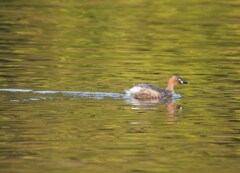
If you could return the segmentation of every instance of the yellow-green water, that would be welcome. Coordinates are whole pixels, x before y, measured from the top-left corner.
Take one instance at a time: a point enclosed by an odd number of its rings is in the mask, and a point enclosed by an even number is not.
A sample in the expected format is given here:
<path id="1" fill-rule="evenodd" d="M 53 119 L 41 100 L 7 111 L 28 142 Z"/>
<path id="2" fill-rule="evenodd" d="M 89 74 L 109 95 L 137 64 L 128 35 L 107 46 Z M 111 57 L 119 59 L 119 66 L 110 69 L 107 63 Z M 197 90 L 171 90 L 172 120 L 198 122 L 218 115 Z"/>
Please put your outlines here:
<path id="1" fill-rule="evenodd" d="M 0 0 L 0 89 L 24 89 L 50 91 L 61 91 L 119 93 L 119 97 L 115 98 L 84 97 L 80 94 L 45 93 L 0 91 L 0 172 L 8 173 L 57 172 L 72 173 L 79 172 L 100 173 L 107 172 L 134 173 L 138 172 L 155 173 L 184 173 L 201 172 L 238 173 L 240 168 L 240 96 L 239 78 L 240 46 L 239 0 L 185 0 L 181 1 L 171 0 L 122 0 L 118 1 L 104 0 L 74 0 L 66 1 L 60 0 L 44 1 L 11 0 L 13 1 Z M 167 79 L 173 74 L 178 74 L 189 81 L 190 85 L 178 85 L 174 91 L 184 96 L 173 103 L 161 103 L 137 105 L 122 97 L 121 93 L 135 83 L 150 83 L 165 88 Z"/>

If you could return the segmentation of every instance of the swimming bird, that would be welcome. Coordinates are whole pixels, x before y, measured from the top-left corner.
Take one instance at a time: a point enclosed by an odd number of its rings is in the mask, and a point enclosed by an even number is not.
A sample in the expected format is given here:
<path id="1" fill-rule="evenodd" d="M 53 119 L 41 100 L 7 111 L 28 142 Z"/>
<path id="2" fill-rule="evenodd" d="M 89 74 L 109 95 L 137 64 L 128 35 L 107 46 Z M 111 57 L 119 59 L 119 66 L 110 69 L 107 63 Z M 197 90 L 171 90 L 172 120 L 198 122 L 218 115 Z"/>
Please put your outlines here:
<path id="1" fill-rule="evenodd" d="M 173 75 L 168 81 L 168 82 L 166 90 L 164 90 L 156 86 L 149 84 L 146 83 L 138 84 L 127 90 L 125 90 L 125 91 L 127 95 L 137 99 L 143 100 L 156 99 L 161 99 L 170 98 L 174 96 L 174 86 L 178 84 L 187 84 L 188 82 L 183 79 L 179 76 L 177 75 Z"/>

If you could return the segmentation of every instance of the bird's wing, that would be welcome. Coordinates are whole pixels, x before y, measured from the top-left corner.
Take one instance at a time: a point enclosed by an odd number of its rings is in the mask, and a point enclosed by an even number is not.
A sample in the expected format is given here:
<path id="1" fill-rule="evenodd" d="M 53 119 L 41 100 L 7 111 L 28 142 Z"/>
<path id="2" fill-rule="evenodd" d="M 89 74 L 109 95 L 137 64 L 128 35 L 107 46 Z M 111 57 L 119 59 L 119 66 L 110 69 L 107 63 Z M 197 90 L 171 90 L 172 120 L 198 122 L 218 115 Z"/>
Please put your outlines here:
<path id="1" fill-rule="evenodd" d="M 144 83 L 136 85 L 143 88 L 145 88 L 150 89 L 156 91 L 160 93 L 164 93 L 164 90 L 156 86 L 150 84 Z"/>

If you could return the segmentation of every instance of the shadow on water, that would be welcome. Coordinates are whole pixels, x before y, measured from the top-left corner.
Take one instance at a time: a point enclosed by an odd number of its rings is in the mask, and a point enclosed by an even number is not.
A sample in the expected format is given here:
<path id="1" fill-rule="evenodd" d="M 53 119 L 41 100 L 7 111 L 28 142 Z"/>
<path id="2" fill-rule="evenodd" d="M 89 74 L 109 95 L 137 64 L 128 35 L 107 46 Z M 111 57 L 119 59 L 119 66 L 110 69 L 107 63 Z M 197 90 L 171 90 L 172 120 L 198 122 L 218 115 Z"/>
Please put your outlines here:
<path id="1" fill-rule="evenodd" d="M 177 113 L 179 113 L 182 108 L 182 106 L 176 104 L 175 102 L 181 98 L 176 98 L 160 99 L 142 100 L 136 99 L 131 97 L 127 97 L 126 99 L 125 97 L 125 102 L 132 105 L 133 107 L 133 109 L 140 110 L 154 109 L 159 105 L 161 105 L 166 104 L 167 106 L 166 110 L 168 115 L 173 115 Z"/>
<path id="2" fill-rule="evenodd" d="M 180 99 L 181 95 L 175 95 L 177 96 L 173 98 L 163 99 L 139 100 L 127 95 L 127 94 L 120 93 L 104 92 L 90 92 L 68 91 L 37 91 L 25 89 L 0 89 L 0 92 L 21 93 L 25 93 L 34 94 L 41 95 L 42 96 L 37 96 L 35 95 L 33 98 L 30 94 L 27 98 L 25 97 L 14 99 L 9 100 L 13 102 L 29 101 L 33 101 L 52 100 L 60 99 L 62 100 L 66 99 L 71 100 L 78 100 L 82 98 L 94 99 L 98 100 L 107 99 L 121 99 L 125 101 L 125 103 L 132 105 L 132 109 L 137 110 L 144 110 L 153 109 L 157 108 L 158 105 L 161 105 L 166 104 L 167 106 L 166 110 L 168 115 L 171 115 L 178 114 L 182 108 L 182 106 L 178 105 L 175 104 L 176 101 Z"/>

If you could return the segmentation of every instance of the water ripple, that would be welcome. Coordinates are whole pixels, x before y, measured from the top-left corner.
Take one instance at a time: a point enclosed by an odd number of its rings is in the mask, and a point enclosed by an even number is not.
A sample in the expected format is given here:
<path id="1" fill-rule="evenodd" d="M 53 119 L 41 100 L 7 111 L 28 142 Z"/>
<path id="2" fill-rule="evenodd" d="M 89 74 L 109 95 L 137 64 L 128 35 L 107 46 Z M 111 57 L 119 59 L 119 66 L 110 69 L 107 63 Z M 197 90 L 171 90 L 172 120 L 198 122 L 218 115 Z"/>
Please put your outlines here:
<path id="1" fill-rule="evenodd" d="M 0 92 L 7 92 L 22 93 L 26 93 L 43 94 L 60 94 L 73 96 L 77 96 L 90 98 L 99 99 L 109 98 L 116 99 L 123 99 L 127 97 L 126 94 L 117 93 L 105 92 L 88 92 L 70 91 L 37 91 L 25 89 L 0 89 Z M 31 101 L 34 100 L 39 100 L 37 99 L 33 99 L 32 97 Z M 41 100 L 43 99 L 38 99 Z"/>

